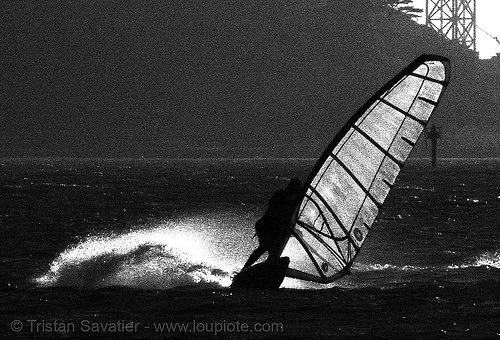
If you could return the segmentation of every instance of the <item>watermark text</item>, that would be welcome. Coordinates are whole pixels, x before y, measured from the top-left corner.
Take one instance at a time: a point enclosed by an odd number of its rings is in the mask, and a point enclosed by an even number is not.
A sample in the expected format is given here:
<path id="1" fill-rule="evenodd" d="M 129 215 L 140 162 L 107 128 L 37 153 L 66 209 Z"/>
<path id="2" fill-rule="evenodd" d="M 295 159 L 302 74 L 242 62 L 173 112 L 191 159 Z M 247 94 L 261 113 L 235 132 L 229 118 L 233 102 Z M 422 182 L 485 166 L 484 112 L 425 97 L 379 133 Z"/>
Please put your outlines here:
<path id="1" fill-rule="evenodd" d="M 141 323 L 124 320 L 120 320 L 109 322 L 99 322 L 85 319 L 77 322 L 58 320 L 42 320 L 29 319 L 25 320 L 13 320 L 10 324 L 11 331 L 18 333 L 20 332 L 37 333 L 62 333 L 66 334 L 79 332 L 88 333 L 133 333 L 144 332 L 167 333 L 203 333 L 216 335 L 226 333 L 282 333 L 285 326 L 281 323 L 264 322 L 248 323 L 237 320 L 233 321 L 211 322 L 202 322 L 197 320 L 193 320 L 189 322 L 161 322 Z"/>

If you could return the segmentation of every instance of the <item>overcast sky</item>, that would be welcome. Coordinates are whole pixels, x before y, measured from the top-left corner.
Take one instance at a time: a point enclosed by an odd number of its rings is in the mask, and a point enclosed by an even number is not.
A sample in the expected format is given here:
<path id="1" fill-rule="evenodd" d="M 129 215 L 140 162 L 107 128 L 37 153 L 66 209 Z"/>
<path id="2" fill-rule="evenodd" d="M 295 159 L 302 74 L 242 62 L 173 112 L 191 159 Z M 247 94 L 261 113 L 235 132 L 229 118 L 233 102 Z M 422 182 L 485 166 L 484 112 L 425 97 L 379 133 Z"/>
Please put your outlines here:
<path id="1" fill-rule="evenodd" d="M 345 122 L 376 90 L 420 54 L 440 51 L 438 45 L 420 33 L 402 31 L 392 20 L 367 21 L 369 11 L 364 3 L 350 0 L 322 1 L 251 1 L 242 0 L 207 2 L 195 1 L 152 0 L 141 2 L 129 0 L 112 1 L 98 0 L 64 1 L 7 0 L 2 3 L 0 21 L 0 157 L 47 156 L 161 157 L 182 156 L 314 156 L 322 151 Z M 467 155 L 475 155 L 483 149 L 485 135 L 492 151 L 499 144 L 499 119 L 490 94 L 500 92 L 475 82 L 476 78 L 460 61 L 454 65 L 451 91 L 437 116 L 448 135 L 449 148 L 455 147 L 465 131 L 469 134 Z"/>

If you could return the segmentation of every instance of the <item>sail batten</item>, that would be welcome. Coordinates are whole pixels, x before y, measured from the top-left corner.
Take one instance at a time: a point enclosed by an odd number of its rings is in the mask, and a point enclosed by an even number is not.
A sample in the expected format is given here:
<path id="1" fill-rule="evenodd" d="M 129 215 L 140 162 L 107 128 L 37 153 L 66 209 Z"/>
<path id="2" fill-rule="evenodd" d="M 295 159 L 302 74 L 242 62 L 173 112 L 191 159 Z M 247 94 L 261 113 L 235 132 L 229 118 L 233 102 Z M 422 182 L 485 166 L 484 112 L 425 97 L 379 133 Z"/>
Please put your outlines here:
<path id="1" fill-rule="evenodd" d="M 418 97 L 418 99 L 423 101 L 434 106 L 436 106 L 438 103 L 427 98 L 423 97 Z"/>
<path id="2" fill-rule="evenodd" d="M 349 169 L 338 157 L 334 156 L 333 155 L 334 158 L 341 166 L 351 177 L 365 193 L 365 195 L 371 199 L 379 208 L 381 207 L 381 203 L 380 203 L 371 195 L 369 191 Z"/>
<path id="3" fill-rule="evenodd" d="M 373 144 L 383 153 L 388 157 L 401 168 L 403 167 L 403 163 L 402 163 L 398 160 L 385 149 L 378 143 L 374 140 L 367 134 L 363 130 L 356 126 L 355 129 Z"/>
<path id="4" fill-rule="evenodd" d="M 338 251 L 333 251 L 333 249 L 330 245 L 326 244 L 325 248 L 329 250 L 337 262 L 342 264 L 344 267 L 348 263 L 342 252 Z M 311 249 L 306 249 L 310 258 L 312 259 L 318 272 L 321 276 L 325 276 L 320 268 L 318 261 L 318 259 L 322 258 L 317 253 L 315 258 L 315 255 Z M 312 228 L 305 228 L 305 230 L 317 241 L 321 243 L 325 244 L 325 242 L 319 238 L 317 234 L 313 232 Z M 298 239 L 301 243 L 303 246 L 307 244 L 304 239 L 299 237 Z"/>
<path id="5" fill-rule="evenodd" d="M 322 272 L 319 265 L 314 257 L 314 256 L 311 251 L 309 246 L 303 240 L 299 235 L 294 235 L 301 245 L 305 250 L 309 258 L 313 264 L 315 269 L 316 269 L 315 273 L 312 275 L 308 274 L 311 275 L 311 281 L 314 280 L 316 272 L 320 275 L 320 281 L 324 281 L 326 277 Z"/>
<path id="6" fill-rule="evenodd" d="M 327 210 L 331 215 L 333 217 L 335 221 L 345 234 L 348 235 L 348 233 L 347 229 L 339 218 L 336 214 L 331 208 L 328 204 L 328 202 L 322 197 L 320 193 L 317 192 L 314 188 L 310 187 L 309 189 L 314 193 L 315 197 L 317 197 L 323 204 Z M 319 208 L 319 206 L 314 199 L 310 196 L 308 203 L 312 202 L 315 206 Z M 321 216 L 325 213 L 321 212 Z M 333 232 L 332 230 L 332 234 L 333 236 Z"/>
<path id="7" fill-rule="evenodd" d="M 443 85 L 446 85 L 447 83 L 446 81 L 442 80 L 435 79 L 431 78 L 428 77 L 420 74 L 415 73 L 411 73 L 410 75 L 416 77 L 433 82 Z"/>
<path id="8" fill-rule="evenodd" d="M 381 102 L 389 106 L 400 113 L 407 117 L 412 119 L 419 123 L 420 125 L 424 126 L 427 124 L 426 121 L 424 121 L 414 116 L 413 116 L 406 111 L 396 106 L 392 103 L 387 101 L 384 99 L 380 99 Z M 422 100 L 424 99 L 420 98 L 418 99 L 422 99 Z"/>
<path id="9" fill-rule="evenodd" d="M 325 239 L 318 236 L 321 236 L 321 233 L 317 233 L 317 231 L 316 231 L 309 226 L 306 225 L 305 229 L 309 232 L 311 236 L 315 238 L 319 243 L 323 244 L 325 248 L 326 248 L 333 253 L 331 254 L 336 254 L 332 246 L 325 241 Z M 347 262 L 345 258 L 339 256 L 338 259 L 346 264 L 347 264 Z M 332 238 L 327 235 L 322 234 L 328 238 Z M 339 240 L 334 240 L 337 241 Z"/>
<path id="10" fill-rule="evenodd" d="M 350 268 L 357 257 L 389 192 L 394 186 L 395 181 L 410 153 L 417 142 L 448 85 L 450 64 L 448 59 L 438 56 L 422 55 L 386 84 L 359 109 L 340 131 L 323 153 L 305 183 L 304 196 L 299 209 L 293 235 L 284 249 L 283 255 L 291 258 L 288 276 L 305 280 L 327 283 L 335 280 L 350 272 Z"/>
<path id="11" fill-rule="evenodd" d="M 343 241 L 347 239 L 348 238 L 346 235 L 338 237 L 335 236 L 330 226 L 327 221 L 327 220 L 321 211 L 321 209 L 317 210 L 321 213 L 321 217 L 323 218 L 322 222 L 325 227 L 326 225 L 327 231 L 328 229 L 329 234 L 323 232 L 323 225 L 319 230 L 315 228 L 315 232 L 325 237 L 333 239 L 335 241 Z M 296 222 L 303 227 L 307 229 L 308 228 L 312 228 L 312 227 L 299 220 L 299 221 Z M 310 202 L 317 205 L 317 209 L 319 207 L 312 198 Z"/>
<path id="12" fill-rule="evenodd" d="M 412 141 L 405 137 L 402 137 L 400 138 L 411 146 L 413 147 L 417 144 L 416 143 Z"/>
<path id="13" fill-rule="evenodd" d="M 335 241 L 344 241 L 348 239 L 347 236 L 341 237 L 335 237 L 330 234 L 319 231 L 314 229 L 310 226 L 304 223 L 301 223 L 299 220 L 298 224 L 306 229 L 310 228 L 308 229 L 314 230 L 314 232 L 326 238 L 330 238 Z"/>

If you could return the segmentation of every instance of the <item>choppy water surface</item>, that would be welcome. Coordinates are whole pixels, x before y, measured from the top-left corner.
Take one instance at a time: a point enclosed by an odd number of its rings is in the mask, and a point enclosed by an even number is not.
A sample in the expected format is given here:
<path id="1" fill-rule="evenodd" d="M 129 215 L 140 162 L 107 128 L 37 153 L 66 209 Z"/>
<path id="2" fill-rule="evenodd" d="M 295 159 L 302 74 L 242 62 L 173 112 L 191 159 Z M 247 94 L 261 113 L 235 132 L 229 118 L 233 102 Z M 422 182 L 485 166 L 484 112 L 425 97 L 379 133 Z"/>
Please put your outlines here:
<path id="1" fill-rule="evenodd" d="M 329 286 L 286 280 L 280 291 L 231 291 L 227 287 L 256 244 L 253 236 L 253 223 L 261 215 L 272 192 L 285 185 L 290 177 L 306 177 L 315 160 L 306 159 L 270 160 L 36 160 L 0 160 L 0 227 L 3 245 L 0 250 L 3 272 L 1 297 L 2 323 L 9 337 L 88 337 L 90 333 L 104 337 L 154 338 L 227 336 L 233 338 L 277 337 L 300 338 L 464 338 L 500 337 L 500 221 L 500 160 L 444 160 L 437 169 L 430 167 L 427 160 L 410 160 L 401 173 L 350 275 Z M 187 328 L 157 329 L 163 323 L 183 323 Z M 11 330 L 16 319 L 22 323 L 19 333 Z M 130 331 L 119 328 L 130 322 L 136 324 Z"/>

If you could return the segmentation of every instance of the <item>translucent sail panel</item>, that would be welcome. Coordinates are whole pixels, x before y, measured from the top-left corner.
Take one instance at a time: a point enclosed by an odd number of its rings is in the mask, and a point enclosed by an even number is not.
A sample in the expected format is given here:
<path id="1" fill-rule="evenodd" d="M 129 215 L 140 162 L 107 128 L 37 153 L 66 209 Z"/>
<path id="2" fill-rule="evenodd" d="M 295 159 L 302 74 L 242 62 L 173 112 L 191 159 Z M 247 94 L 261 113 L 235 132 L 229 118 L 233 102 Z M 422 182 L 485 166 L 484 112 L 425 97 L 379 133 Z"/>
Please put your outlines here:
<path id="1" fill-rule="evenodd" d="M 288 276 L 320 282 L 330 282 L 347 273 L 359 252 L 377 216 L 403 165 L 424 129 L 441 96 L 448 81 L 449 62 L 443 58 L 432 59 L 432 56 L 422 56 L 410 65 L 372 97 L 350 120 L 325 151 L 306 182 L 307 190 L 300 207 L 293 240 L 285 247 L 283 255 L 291 257 L 290 272 Z"/>
<path id="2" fill-rule="evenodd" d="M 445 63 L 449 62 L 445 60 L 426 60 L 413 71 L 414 74 L 423 76 L 438 81 L 443 82 L 447 81 L 447 76 L 446 67 Z"/>

